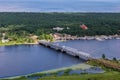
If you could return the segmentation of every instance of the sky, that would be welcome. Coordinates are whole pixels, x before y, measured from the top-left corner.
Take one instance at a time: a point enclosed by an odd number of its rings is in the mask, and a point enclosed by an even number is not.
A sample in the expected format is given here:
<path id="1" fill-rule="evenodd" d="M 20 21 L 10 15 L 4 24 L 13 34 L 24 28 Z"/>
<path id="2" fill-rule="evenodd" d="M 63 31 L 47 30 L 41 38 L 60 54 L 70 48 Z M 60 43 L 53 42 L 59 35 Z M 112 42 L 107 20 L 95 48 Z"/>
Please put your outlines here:
<path id="1" fill-rule="evenodd" d="M 120 0 L 0 0 L 0 12 L 120 12 Z"/>

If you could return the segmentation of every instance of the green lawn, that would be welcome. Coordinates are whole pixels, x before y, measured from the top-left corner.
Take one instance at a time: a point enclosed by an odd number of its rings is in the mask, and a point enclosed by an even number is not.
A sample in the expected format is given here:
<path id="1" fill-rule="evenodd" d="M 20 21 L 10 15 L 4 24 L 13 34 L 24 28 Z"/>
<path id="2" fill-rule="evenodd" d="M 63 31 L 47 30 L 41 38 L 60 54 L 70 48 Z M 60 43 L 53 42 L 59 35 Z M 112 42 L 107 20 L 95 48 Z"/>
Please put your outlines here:
<path id="1" fill-rule="evenodd" d="M 23 76 L 22 77 L 16 78 L 4 79 L 0 79 L 1 80 L 31 80 L 29 79 L 28 79 Z"/>
<path id="2" fill-rule="evenodd" d="M 70 75 L 62 76 L 58 76 L 52 75 L 54 76 L 45 77 L 38 79 L 34 79 L 37 80 L 120 80 L 120 72 L 112 71 L 111 72 L 107 72 L 100 74 L 88 74 L 74 75 Z M 1 80 L 34 80 L 32 79 L 29 78 L 29 79 L 23 76 L 23 77 L 18 78 L 4 79 L 0 79 Z"/>
<path id="3" fill-rule="evenodd" d="M 77 75 L 63 76 L 57 77 L 53 77 L 55 76 L 51 77 L 45 77 L 38 80 L 120 80 L 120 72 L 105 72 L 107 73 L 99 74 L 91 74 Z"/>
<path id="4" fill-rule="evenodd" d="M 0 42 L 0 46 L 7 46 L 16 45 L 20 45 L 25 43 L 20 42 L 16 42 L 12 41 L 11 42 L 3 43 Z"/>
<path id="5" fill-rule="evenodd" d="M 85 64 L 82 64 L 82 67 L 78 67 L 81 65 L 72 66 L 71 68 L 66 68 L 58 69 L 58 72 L 60 69 L 60 71 L 65 69 L 65 72 L 63 73 L 66 73 L 61 76 L 58 76 L 56 75 L 57 71 L 56 73 L 57 70 L 46 71 L 42 73 L 38 73 L 29 75 L 26 75 L 26 77 L 24 76 L 18 77 L 14 77 L 6 79 L 0 79 L 1 80 L 120 80 L 120 72 L 112 70 L 113 69 L 105 68 L 103 67 L 106 72 L 105 73 L 93 74 L 83 74 L 77 75 L 79 74 L 70 75 L 66 72 L 69 72 L 69 70 L 73 69 L 73 70 L 77 68 L 77 69 L 80 68 L 84 67 Z M 46 78 L 44 75 L 47 73 L 51 73 L 52 75 L 48 77 L 46 75 Z M 44 76 L 43 78 L 36 79 L 36 77 L 41 77 L 39 76 Z M 88 67 L 90 67 L 89 65 Z M 31 77 L 33 78 L 30 78 Z"/>

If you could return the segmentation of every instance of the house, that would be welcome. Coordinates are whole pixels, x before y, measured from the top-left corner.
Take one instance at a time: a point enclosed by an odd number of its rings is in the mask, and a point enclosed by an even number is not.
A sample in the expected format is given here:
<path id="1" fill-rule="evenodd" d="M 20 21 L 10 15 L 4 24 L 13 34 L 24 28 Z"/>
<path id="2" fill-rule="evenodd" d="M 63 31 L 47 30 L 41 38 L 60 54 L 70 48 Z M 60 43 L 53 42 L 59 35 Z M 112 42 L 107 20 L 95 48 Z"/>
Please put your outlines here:
<path id="1" fill-rule="evenodd" d="M 80 25 L 80 28 L 84 29 L 82 30 L 87 30 L 89 28 L 84 24 Z"/>
<path id="2" fill-rule="evenodd" d="M 67 27 L 67 31 L 68 30 L 71 28 Z"/>
<path id="3" fill-rule="evenodd" d="M 34 43 L 38 44 L 38 36 L 34 35 L 30 35 L 29 39 L 30 37 L 34 42 Z"/>
<path id="4" fill-rule="evenodd" d="M 56 28 L 52 28 L 54 29 L 52 30 L 61 31 L 65 28 L 58 27 L 54 27 Z"/>
<path id="5" fill-rule="evenodd" d="M 63 36 L 63 35 L 59 33 L 54 33 L 56 34 L 53 34 L 54 39 L 56 40 L 60 40 Z"/>
<path id="6" fill-rule="evenodd" d="M 2 33 L 2 43 L 10 42 L 8 41 L 10 40 L 5 38 L 6 33 Z"/>
<path id="7" fill-rule="evenodd" d="M 2 39 L 2 43 L 5 43 L 10 41 L 7 39 Z"/>

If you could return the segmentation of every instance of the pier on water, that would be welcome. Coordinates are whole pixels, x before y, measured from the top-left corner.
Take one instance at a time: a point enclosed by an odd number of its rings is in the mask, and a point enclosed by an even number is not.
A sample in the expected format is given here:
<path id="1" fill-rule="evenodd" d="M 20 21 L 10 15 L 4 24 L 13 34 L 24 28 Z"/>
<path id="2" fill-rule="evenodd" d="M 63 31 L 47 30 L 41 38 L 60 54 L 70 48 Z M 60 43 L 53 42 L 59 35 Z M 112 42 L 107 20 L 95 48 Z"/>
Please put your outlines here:
<path id="1" fill-rule="evenodd" d="M 59 44 L 55 44 L 50 42 L 44 41 L 39 41 L 39 44 L 45 46 L 54 50 L 62 52 L 70 55 L 81 59 L 86 60 L 92 59 L 91 55 L 87 53 L 83 52 L 73 48 L 65 46 L 60 46 Z"/>

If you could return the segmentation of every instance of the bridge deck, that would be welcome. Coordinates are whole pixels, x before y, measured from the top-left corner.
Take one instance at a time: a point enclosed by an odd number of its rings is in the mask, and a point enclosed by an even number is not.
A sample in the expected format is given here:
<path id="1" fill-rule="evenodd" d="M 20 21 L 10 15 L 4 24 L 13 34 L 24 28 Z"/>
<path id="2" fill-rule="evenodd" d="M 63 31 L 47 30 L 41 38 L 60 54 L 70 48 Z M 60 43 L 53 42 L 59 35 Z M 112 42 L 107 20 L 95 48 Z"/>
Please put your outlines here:
<path id="1" fill-rule="evenodd" d="M 51 43 L 46 41 L 39 41 L 39 44 L 43 45 L 47 47 L 49 47 L 55 50 L 60 50 L 58 51 L 64 52 L 70 55 L 81 58 L 82 59 L 87 60 L 92 58 L 90 54 L 83 52 L 73 48 L 65 46 L 61 46 L 58 44 Z"/>

